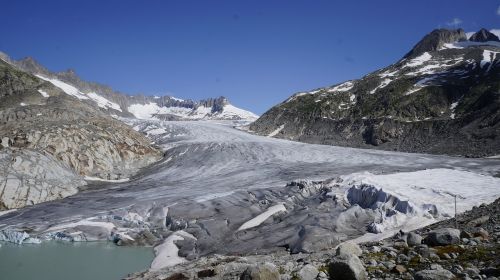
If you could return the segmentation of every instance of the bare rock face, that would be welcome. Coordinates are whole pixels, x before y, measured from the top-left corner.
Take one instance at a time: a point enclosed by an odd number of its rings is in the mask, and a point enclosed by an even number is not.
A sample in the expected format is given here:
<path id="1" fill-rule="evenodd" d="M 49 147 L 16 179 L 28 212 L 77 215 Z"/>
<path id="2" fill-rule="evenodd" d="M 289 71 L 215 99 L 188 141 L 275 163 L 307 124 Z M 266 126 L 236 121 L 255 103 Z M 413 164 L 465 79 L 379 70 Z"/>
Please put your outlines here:
<path id="1" fill-rule="evenodd" d="M 61 123 L 50 125 L 40 126 L 33 123 L 24 123 L 23 128 L 16 124 L 12 125 L 1 133 L 2 143 L 18 148 L 36 149 L 52 156 L 74 170 L 80 175 L 95 176 L 105 179 L 119 179 L 133 174 L 140 168 L 158 160 L 161 154 L 150 146 L 146 144 L 148 140 L 138 133 L 117 122 L 96 119 L 93 123 L 78 124 L 74 123 Z"/>
<path id="2" fill-rule="evenodd" d="M 466 41 L 467 39 L 465 32 L 461 29 L 454 30 L 440 29 L 436 29 L 427 35 L 420 41 L 419 41 L 409 53 L 405 55 L 405 58 L 410 57 L 414 57 L 424 53 L 424 52 L 435 51 L 439 50 L 444 44 L 449 43 L 460 41 Z"/>
<path id="3" fill-rule="evenodd" d="M 85 181 L 71 170 L 49 156 L 31 150 L 23 149 L 22 150 L 6 148 L 0 151 L 0 210 L 18 208 L 47 201 L 63 198 L 77 193 L 79 187 L 85 185 Z"/>
<path id="4" fill-rule="evenodd" d="M 500 40 L 496 35 L 483 28 L 481 30 L 475 33 L 471 36 L 469 40 L 475 42 L 482 42 L 495 41 L 499 42 Z"/>
<path id="5" fill-rule="evenodd" d="M 151 145 L 150 140 L 130 127 L 106 114 L 97 107 L 73 97 L 50 83 L 17 68 L 7 62 L 0 60 L 0 209 L 16 208 L 65 197 L 77 193 L 78 187 L 84 185 L 83 176 L 90 176 L 113 180 L 129 177 L 142 168 L 162 158 L 162 151 Z M 26 65 L 36 65 L 31 58 L 24 61 Z"/>

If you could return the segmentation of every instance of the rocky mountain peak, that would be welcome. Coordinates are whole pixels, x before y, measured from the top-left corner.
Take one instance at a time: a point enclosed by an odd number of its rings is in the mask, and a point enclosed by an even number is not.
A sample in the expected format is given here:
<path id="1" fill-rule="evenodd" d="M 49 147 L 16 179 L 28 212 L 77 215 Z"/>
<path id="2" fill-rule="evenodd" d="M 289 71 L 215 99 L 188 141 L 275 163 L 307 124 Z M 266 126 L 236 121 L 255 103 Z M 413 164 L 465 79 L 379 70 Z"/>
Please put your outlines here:
<path id="1" fill-rule="evenodd" d="M 56 73 L 56 76 L 64 80 L 77 85 L 81 84 L 82 82 L 73 69 L 67 69 L 67 70 L 60 72 Z"/>
<path id="2" fill-rule="evenodd" d="M 6 54 L 0 51 L 0 59 L 5 61 L 6 62 L 10 62 L 10 57 Z"/>
<path id="3" fill-rule="evenodd" d="M 16 62 L 16 65 L 23 70 L 31 73 L 35 73 L 48 74 L 49 72 L 46 68 L 39 63 L 32 57 L 26 57 Z"/>
<path id="4" fill-rule="evenodd" d="M 469 40 L 475 42 L 479 42 L 498 41 L 496 42 L 500 41 L 500 39 L 494 34 L 483 28 L 471 36 Z"/>
<path id="5" fill-rule="evenodd" d="M 456 42 L 461 41 L 466 41 L 467 39 L 466 35 L 463 29 L 450 30 L 446 29 L 435 29 L 416 44 L 411 51 L 404 56 L 404 58 L 415 57 L 424 53 L 424 52 L 435 51 L 441 48 L 444 44 Z"/>

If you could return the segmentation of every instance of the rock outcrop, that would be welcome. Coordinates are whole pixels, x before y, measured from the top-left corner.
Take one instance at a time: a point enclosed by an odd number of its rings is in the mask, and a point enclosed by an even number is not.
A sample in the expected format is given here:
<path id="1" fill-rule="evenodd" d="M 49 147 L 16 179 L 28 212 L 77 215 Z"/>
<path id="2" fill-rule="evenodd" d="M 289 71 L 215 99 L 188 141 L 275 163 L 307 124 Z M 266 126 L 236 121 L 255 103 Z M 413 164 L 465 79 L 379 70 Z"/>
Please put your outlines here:
<path id="1" fill-rule="evenodd" d="M 460 230 L 451 228 L 443 228 L 441 229 L 435 230 L 429 233 L 424 242 L 429 245 L 434 246 L 442 246 L 458 244 L 460 241 Z"/>
<path id="2" fill-rule="evenodd" d="M 483 28 L 481 30 L 473 34 L 469 39 L 470 41 L 477 42 L 484 42 L 493 41 L 500 42 L 500 39 L 494 34 Z"/>
<path id="3" fill-rule="evenodd" d="M 62 198 L 77 193 L 79 187 L 85 185 L 85 181 L 62 163 L 47 155 L 28 149 L 17 149 L 5 148 L 0 150 L 0 210 L 18 208 L 43 202 Z"/>
<path id="4" fill-rule="evenodd" d="M 0 154 L 2 158 L 2 169 L 0 173 L 0 186 L 3 191 L 0 197 L 0 208 L 16 208 L 65 197 L 76 193 L 79 187 L 86 184 L 82 176 L 89 176 L 112 180 L 126 178 L 137 172 L 139 168 L 149 165 L 162 157 L 162 152 L 150 144 L 150 140 L 130 127 L 82 101 L 65 93 L 60 89 L 47 82 L 19 69 L 7 62 L 0 61 Z M 26 67 L 36 65 L 32 59 L 28 59 L 23 62 Z"/>
<path id="5" fill-rule="evenodd" d="M 443 47 L 445 43 L 450 43 L 462 41 L 466 41 L 467 39 L 466 35 L 463 29 L 450 30 L 446 29 L 436 29 L 427 35 L 413 47 L 414 48 L 403 57 L 406 58 L 412 58 L 420 55 L 426 52 L 432 52 L 437 51 Z"/>

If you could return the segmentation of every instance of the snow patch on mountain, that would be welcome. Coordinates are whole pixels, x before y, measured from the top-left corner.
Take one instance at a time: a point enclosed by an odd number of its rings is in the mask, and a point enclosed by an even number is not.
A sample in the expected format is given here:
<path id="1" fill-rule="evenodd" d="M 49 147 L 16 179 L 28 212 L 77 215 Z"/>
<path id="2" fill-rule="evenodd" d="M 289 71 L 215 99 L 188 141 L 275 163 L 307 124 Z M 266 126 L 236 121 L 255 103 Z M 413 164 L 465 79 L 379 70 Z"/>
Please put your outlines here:
<path id="1" fill-rule="evenodd" d="M 67 94 L 71 96 L 75 97 L 81 100 L 91 100 L 95 102 L 99 107 L 106 109 L 111 109 L 116 110 L 121 112 L 122 111 L 119 105 L 110 101 L 107 99 L 93 92 L 89 93 L 84 93 L 79 90 L 75 87 L 69 84 L 59 80 L 42 76 L 43 75 L 35 75 L 41 79 L 47 81 L 51 83 L 55 86 L 59 88 Z"/>
<path id="2" fill-rule="evenodd" d="M 458 106 L 459 101 L 455 102 L 450 105 L 450 111 L 452 112 L 450 116 L 451 119 L 455 119 L 455 112 L 454 112 L 456 107 Z"/>
<path id="3" fill-rule="evenodd" d="M 40 75 L 35 75 L 39 78 L 43 80 L 47 81 L 51 83 L 62 90 L 67 94 L 82 100 L 90 99 L 86 96 L 75 87 L 59 80 L 57 79 L 53 79 L 45 77 Z"/>
<path id="4" fill-rule="evenodd" d="M 234 106 L 230 104 L 226 104 L 223 108 L 222 112 L 216 115 L 218 117 L 224 119 L 232 119 L 239 118 L 247 120 L 256 120 L 259 116 L 251 112 Z"/>
<path id="5" fill-rule="evenodd" d="M 184 107 L 160 107 L 157 103 L 151 102 L 147 104 L 133 104 L 128 107 L 128 111 L 134 115 L 137 119 L 157 119 L 156 115 L 166 114 L 176 116 L 182 119 L 191 120 L 214 119 L 240 119 L 252 121 L 258 118 L 258 116 L 248 111 L 236 107 L 230 104 L 225 104 L 220 112 L 213 112 L 212 107 L 200 106 L 193 109 Z"/>
<path id="6" fill-rule="evenodd" d="M 391 83 L 392 81 L 392 80 L 387 78 L 383 80 L 382 81 L 375 89 L 374 89 L 370 91 L 370 94 L 373 94 L 380 89 L 384 88 L 385 87 Z"/>
<path id="7" fill-rule="evenodd" d="M 49 94 L 42 90 L 38 90 L 38 91 L 42 96 L 46 98 L 50 97 Z"/>
<path id="8" fill-rule="evenodd" d="M 280 126 L 276 129 L 270 133 L 269 132 L 268 137 L 273 137 L 279 133 L 280 131 L 284 129 L 285 125 L 284 124 Z"/>
<path id="9" fill-rule="evenodd" d="M 499 52 L 490 51 L 488 50 L 484 50 L 483 53 L 483 57 L 480 63 L 480 67 L 483 68 L 485 67 L 483 66 L 489 65 L 489 66 L 486 72 L 488 72 L 491 68 L 494 63 L 495 60 L 497 55 Z"/>
<path id="10" fill-rule="evenodd" d="M 479 46 L 491 46 L 500 47 L 500 42 L 495 41 L 479 42 L 465 41 L 461 41 L 459 42 L 449 43 L 443 44 L 443 46 L 438 50 L 451 49 L 462 49 L 470 47 Z"/>
<path id="11" fill-rule="evenodd" d="M 354 83 L 350 81 L 348 81 L 343 83 L 342 83 L 333 87 L 328 90 L 328 92 L 344 92 L 348 91 L 352 89 L 354 85 Z"/>
<path id="12" fill-rule="evenodd" d="M 422 65 L 426 62 L 430 60 L 431 60 L 432 56 L 428 52 L 424 52 L 423 54 L 413 59 L 412 59 L 401 68 L 412 67 L 414 67 Z"/>

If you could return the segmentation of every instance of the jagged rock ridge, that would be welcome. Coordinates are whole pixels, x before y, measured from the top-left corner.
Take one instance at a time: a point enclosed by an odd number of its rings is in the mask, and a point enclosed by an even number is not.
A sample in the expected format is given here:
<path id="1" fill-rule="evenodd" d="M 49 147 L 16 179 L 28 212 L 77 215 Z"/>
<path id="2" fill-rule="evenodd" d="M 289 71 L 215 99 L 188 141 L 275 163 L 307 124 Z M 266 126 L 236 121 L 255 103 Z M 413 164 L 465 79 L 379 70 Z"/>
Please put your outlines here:
<path id="1" fill-rule="evenodd" d="M 483 28 L 481 30 L 474 34 L 469 38 L 470 41 L 477 42 L 482 42 L 495 41 L 500 42 L 499 38 L 494 34 Z"/>
<path id="2" fill-rule="evenodd" d="M 180 99 L 170 96 L 161 96 L 129 95 L 115 91 L 108 86 L 92 82 L 88 82 L 79 78 L 73 69 L 69 69 L 65 71 L 53 73 L 40 64 L 33 58 L 29 57 L 16 61 L 9 58 L 6 54 L 2 54 L 2 59 L 22 70 L 39 76 L 59 86 L 70 86 L 74 87 L 81 92 L 82 96 L 91 95 L 88 101 L 83 100 L 91 105 L 98 104 L 101 110 L 109 114 L 127 117 L 151 118 L 152 117 L 165 120 L 191 120 L 206 119 L 255 120 L 258 116 L 248 111 L 232 106 L 225 97 L 211 98 L 197 101 Z"/>

